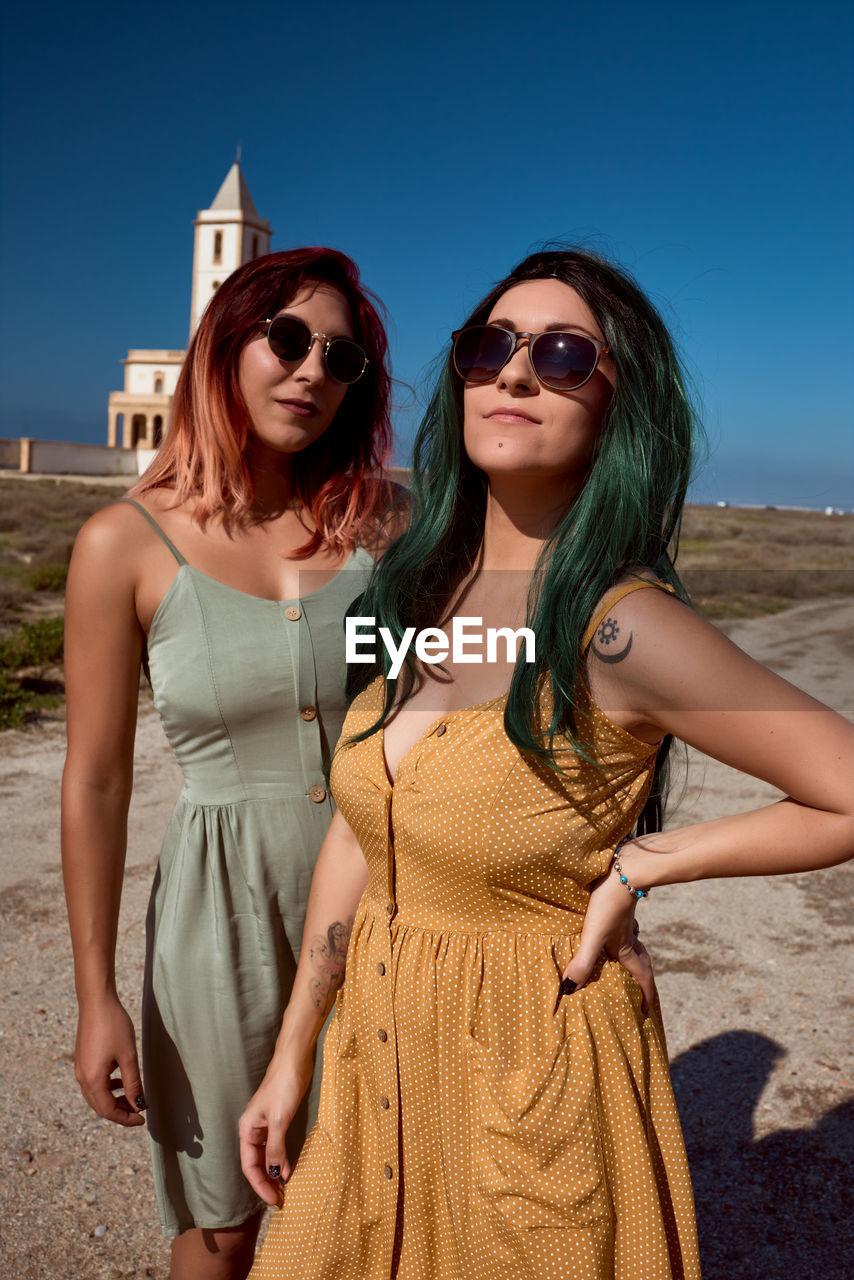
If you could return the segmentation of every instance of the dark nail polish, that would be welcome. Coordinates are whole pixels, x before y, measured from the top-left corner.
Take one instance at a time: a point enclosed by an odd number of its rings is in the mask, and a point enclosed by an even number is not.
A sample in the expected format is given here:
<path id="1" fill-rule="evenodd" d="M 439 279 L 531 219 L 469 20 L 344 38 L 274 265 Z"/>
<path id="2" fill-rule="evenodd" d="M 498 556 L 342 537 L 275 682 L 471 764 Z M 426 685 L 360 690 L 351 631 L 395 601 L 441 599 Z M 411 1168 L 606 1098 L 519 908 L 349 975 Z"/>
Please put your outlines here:
<path id="1" fill-rule="evenodd" d="M 281 1167 L 277 1164 L 270 1164 L 267 1171 L 271 1180 L 276 1180 L 280 1179 Z"/>
<path id="2" fill-rule="evenodd" d="M 561 999 L 566 995 L 572 994 L 577 988 L 577 983 L 568 978 L 564 978 L 561 982 L 554 1006 L 553 1015 L 556 1015 L 560 1006 Z"/>
<path id="3" fill-rule="evenodd" d="M 141 1094 L 136 1097 L 134 1101 L 135 1105 L 138 1110 L 143 1110 L 147 1109 L 147 1104 L 144 1095 Z"/>

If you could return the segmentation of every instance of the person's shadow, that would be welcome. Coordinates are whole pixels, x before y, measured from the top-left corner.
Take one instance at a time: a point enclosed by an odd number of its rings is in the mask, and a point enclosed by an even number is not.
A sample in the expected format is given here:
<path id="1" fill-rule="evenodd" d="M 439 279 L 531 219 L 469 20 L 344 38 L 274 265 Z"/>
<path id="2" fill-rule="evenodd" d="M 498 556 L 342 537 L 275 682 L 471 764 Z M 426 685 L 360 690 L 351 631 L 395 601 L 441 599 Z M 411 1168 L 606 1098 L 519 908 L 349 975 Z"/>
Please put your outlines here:
<path id="1" fill-rule="evenodd" d="M 842 1104 L 822 1115 L 812 1128 L 785 1128 L 755 1141 L 751 1119 L 769 1074 L 786 1052 L 770 1038 L 746 1030 L 722 1034 L 691 1048 L 672 1063 L 671 1072 L 693 1177 L 704 1280 L 853 1280 L 854 1265 L 854 1102 Z"/>

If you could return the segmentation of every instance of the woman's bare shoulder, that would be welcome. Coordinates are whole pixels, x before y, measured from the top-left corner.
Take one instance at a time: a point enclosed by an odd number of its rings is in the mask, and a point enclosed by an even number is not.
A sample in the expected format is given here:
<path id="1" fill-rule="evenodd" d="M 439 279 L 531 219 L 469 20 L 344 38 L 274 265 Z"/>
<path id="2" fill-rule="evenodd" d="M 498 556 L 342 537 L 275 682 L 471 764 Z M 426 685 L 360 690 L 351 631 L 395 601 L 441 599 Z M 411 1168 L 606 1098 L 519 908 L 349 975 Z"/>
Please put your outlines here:
<path id="1" fill-rule="evenodd" d="M 611 666 L 628 660 L 630 655 L 637 660 L 639 648 L 660 645 L 666 636 L 678 635 L 683 640 L 687 632 L 696 637 L 700 633 L 724 639 L 720 632 L 682 601 L 671 587 L 661 581 L 651 568 L 641 568 L 626 575 L 604 593 L 592 617 L 597 621 L 590 640 L 589 653 L 601 662 Z"/>
<path id="2" fill-rule="evenodd" d="M 820 706 L 746 653 L 696 610 L 668 591 L 650 589 L 631 592 L 607 609 L 592 638 L 589 649 L 588 670 L 595 683 L 608 685 L 612 697 L 618 683 L 636 707 L 655 709 L 655 722 L 682 737 L 686 735 L 663 717 L 662 708 L 687 712 L 769 708 L 777 710 Z"/>
<path id="3" fill-rule="evenodd" d="M 85 561 L 94 567 L 101 563 L 111 564 L 117 566 L 132 563 L 140 554 L 144 554 L 158 539 L 157 532 L 134 503 L 138 503 L 156 519 L 160 510 L 166 510 L 169 495 L 161 491 L 150 491 L 140 496 L 134 496 L 133 500 L 122 498 L 102 508 L 87 519 L 78 532 L 75 541 L 73 559 L 78 562 Z"/>
<path id="4" fill-rule="evenodd" d="M 80 528 L 76 536 L 75 551 L 84 550 L 88 552 L 108 551 L 116 548 L 137 532 L 144 519 L 125 498 L 121 498 L 100 509 L 88 518 Z"/>

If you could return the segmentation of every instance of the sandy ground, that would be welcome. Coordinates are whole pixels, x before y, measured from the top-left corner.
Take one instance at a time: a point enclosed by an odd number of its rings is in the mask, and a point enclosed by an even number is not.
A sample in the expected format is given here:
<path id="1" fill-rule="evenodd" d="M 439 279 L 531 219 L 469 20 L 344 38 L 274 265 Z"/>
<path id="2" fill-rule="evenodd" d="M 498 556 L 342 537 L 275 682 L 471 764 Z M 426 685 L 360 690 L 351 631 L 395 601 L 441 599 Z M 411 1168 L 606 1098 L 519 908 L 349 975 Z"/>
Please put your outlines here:
<path id="1" fill-rule="evenodd" d="M 643 934 L 656 965 L 677 1091 L 695 1180 L 705 1280 L 783 1280 L 815 1276 L 835 1280 L 854 1276 L 854 1060 L 854 946 L 850 926 L 854 896 L 854 865 L 821 873 L 761 880 L 723 881 L 660 890 L 641 906 Z M 70 950 L 64 919 L 58 855 L 58 789 L 63 753 L 63 725 L 57 720 L 0 736 L 0 774 L 4 791 L 0 902 L 3 919 L 2 1130 L 0 1277 L 4 1280 L 103 1280 L 133 1277 L 167 1278 L 168 1249 L 157 1228 L 144 1131 L 123 1131 L 91 1115 L 78 1093 L 71 1066 L 75 1020 Z M 756 657 L 854 720 L 854 605 L 830 601 L 728 626 L 731 636 Z M 145 905 L 159 843 L 180 779 L 150 701 L 141 699 L 136 781 L 119 944 L 119 991 L 136 1019 L 142 976 Z M 678 824 L 746 809 L 774 796 L 770 788 L 691 753 L 683 800 L 670 822 Z"/>

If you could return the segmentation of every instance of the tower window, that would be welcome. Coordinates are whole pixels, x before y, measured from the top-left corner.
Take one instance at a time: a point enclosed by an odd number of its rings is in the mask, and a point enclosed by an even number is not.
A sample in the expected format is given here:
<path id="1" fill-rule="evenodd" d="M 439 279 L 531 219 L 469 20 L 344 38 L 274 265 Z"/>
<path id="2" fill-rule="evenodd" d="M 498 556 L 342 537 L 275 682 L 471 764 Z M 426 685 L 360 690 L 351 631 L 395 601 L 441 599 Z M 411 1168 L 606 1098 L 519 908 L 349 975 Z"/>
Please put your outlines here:
<path id="1" fill-rule="evenodd" d="M 259 238 L 257 234 L 254 234 L 252 240 L 252 257 L 255 258 L 258 256 L 259 248 Z"/>
<path id="2" fill-rule="evenodd" d="M 154 387 L 154 394 L 163 394 L 163 376 L 159 374 L 155 376 Z"/>
<path id="3" fill-rule="evenodd" d="M 221 281 L 214 281 L 212 285 L 212 293 L 217 291 L 220 286 Z"/>
<path id="4" fill-rule="evenodd" d="M 216 231 L 214 235 L 214 241 L 213 260 L 214 264 L 220 264 L 222 261 L 222 231 Z"/>

